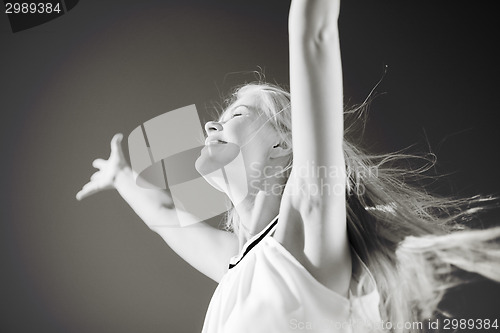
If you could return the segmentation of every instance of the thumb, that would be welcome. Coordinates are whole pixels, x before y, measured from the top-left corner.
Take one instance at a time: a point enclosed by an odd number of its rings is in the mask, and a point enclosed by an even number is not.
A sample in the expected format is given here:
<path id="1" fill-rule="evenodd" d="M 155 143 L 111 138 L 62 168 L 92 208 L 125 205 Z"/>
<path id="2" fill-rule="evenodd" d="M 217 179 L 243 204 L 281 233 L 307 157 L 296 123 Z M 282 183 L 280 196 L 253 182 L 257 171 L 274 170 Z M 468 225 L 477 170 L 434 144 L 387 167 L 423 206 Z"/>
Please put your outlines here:
<path id="1" fill-rule="evenodd" d="M 122 133 L 118 133 L 114 135 L 111 141 L 111 151 L 113 152 L 117 152 L 121 151 L 121 145 L 123 137 L 123 135 Z"/>

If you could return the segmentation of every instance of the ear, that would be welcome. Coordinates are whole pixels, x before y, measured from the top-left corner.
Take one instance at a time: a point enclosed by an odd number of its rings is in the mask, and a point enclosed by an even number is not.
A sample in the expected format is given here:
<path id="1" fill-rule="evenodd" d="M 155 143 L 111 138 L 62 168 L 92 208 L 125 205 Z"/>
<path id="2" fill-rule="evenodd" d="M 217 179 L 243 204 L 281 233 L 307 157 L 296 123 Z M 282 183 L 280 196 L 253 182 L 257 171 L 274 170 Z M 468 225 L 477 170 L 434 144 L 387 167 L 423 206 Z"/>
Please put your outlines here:
<path id="1" fill-rule="evenodd" d="M 285 157 L 291 154 L 293 150 L 289 147 L 287 147 L 286 143 L 283 142 L 279 142 L 272 146 L 270 153 L 270 158 L 272 159 L 276 158 Z"/>

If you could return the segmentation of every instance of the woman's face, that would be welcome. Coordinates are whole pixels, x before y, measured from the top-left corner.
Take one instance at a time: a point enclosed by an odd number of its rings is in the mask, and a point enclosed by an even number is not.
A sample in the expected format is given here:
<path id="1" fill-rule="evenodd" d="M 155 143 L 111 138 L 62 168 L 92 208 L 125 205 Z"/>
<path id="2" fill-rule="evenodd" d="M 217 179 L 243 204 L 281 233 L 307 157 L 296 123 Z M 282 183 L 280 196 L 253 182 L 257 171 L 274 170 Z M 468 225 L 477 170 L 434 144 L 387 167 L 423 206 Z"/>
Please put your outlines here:
<path id="1" fill-rule="evenodd" d="M 263 178 L 263 168 L 270 163 L 270 154 L 272 147 L 280 141 L 278 135 L 269 122 L 266 115 L 258 109 L 255 96 L 249 95 L 244 95 L 226 109 L 219 121 L 215 122 L 209 122 L 204 126 L 208 136 L 200 156 L 196 162 L 196 169 L 203 175 L 207 174 L 230 165 L 237 165 L 237 173 L 247 179 L 246 184 L 253 180 Z M 238 163 L 234 163 L 238 159 L 243 160 Z"/>

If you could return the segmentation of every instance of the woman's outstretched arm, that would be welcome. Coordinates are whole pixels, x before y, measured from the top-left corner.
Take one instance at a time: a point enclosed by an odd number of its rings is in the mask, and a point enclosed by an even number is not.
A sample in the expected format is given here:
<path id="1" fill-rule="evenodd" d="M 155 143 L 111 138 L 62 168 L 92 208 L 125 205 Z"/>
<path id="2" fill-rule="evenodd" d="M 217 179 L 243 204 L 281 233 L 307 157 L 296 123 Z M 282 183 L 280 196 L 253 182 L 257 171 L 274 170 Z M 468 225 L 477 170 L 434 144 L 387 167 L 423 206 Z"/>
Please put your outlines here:
<path id="1" fill-rule="evenodd" d="M 186 227 L 180 227 L 173 201 L 168 191 L 141 188 L 136 185 L 131 168 L 125 160 L 121 146 L 121 135 L 115 135 L 111 143 L 111 153 L 108 160 L 98 159 L 93 162 L 93 166 L 99 169 L 77 195 L 79 200 L 105 189 L 116 189 L 123 198 L 150 229 L 158 233 L 177 254 L 202 273 L 218 282 L 227 269 L 229 259 L 238 252 L 238 241 L 235 235 L 215 228 L 204 222 L 197 223 Z M 188 214 L 183 215 L 188 218 Z"/>
<path id="2" fill-rule="evenodd" d="M 304 254 L 311 273 L 334 290 L 345 293 L 350 279 L 351 261 L 346 231 L 345 168 L 343 149 L 343 92 L 341 59 L 338 30 L 339 0 L 292 0 L 289 18 L 290 67 L 290 81 L 294 159 L 292 173 L 285 194 L 302 222 L 304 237 Z"/>

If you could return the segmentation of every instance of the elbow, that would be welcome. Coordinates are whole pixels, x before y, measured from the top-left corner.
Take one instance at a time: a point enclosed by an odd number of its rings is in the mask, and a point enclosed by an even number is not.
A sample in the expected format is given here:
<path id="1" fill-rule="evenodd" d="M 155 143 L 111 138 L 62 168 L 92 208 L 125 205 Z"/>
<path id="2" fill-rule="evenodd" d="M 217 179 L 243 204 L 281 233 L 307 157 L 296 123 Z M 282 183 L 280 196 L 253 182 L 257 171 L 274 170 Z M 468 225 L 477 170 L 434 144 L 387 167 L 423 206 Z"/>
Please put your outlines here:
<path id="1" fill-rule="evenodd" d="M 338 28 L 339 6 L 338 1 L 330 0 L 317 0 L 310 3 L 307 1 L 296 2 L 291 8 L 288 25 L 290 39 L 313 44 L 320 45 L 338 40 Z"/>
<path id="2" fill-rule="evenodd" d="M 303 27 L 295 26 L 294 28 L 290 28 L 289 33 L 290 42 L 295 44 L 299 44 L 307 48 L 311 47 L 314 49 L 319 49 L 329 47 L 334 44 L 338 44 L 339 40 L 338 28 L 337 25 L 331 24 L 324 24 L 317 23 L 313 24 L 309 24 Z"/>
<path id="3" fill-rule="evenodd" d="M 314 45 L 317 47 L 329 46 L 329 45 L 338 43 L 338 31 L 337 27 L 331 28 L 333 27 L 323 27 L 313 32 L 306 37 L 309 41 L 309 43 Z"/>

